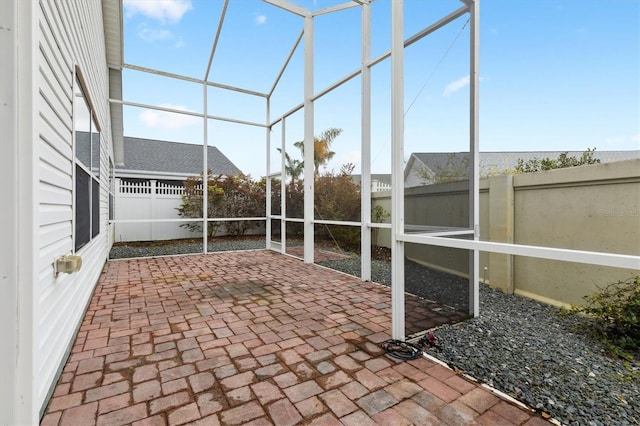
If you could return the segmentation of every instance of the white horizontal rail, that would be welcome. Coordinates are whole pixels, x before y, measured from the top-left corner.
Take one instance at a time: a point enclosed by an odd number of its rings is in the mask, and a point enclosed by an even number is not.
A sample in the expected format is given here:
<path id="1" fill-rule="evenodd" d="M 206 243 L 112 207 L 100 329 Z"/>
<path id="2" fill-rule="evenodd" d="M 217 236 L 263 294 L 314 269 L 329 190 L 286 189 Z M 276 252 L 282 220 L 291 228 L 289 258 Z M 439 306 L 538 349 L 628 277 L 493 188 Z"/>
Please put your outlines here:
<path id="1" fill-rule="evenodd" d="M 361 222 L 346 221 L 326 220 L 313 220 L 313 224 L 329 225 L 350 226 L 359 227 L 362 225 Z"/>
<path id="2" fill-rule="evenodd" d="M 472 240 L 457 239 L 426 235 L 406 234 L 399 234 L 397 237 L 399 241 L 437 246 L 489 252 L 545 259 L 598 265 L 611 267 L 640 270 L 640 256 L 626 255 L 557 248 L 535 246 Z"/>
<path id="3" fill-rule="evenodd" d="M 178 219 L 114 219 L 109 221 L 110 224 L 133 223 L 151 223 L 192 222 L 202 222 L 203 218 L 180 218 Z M 208 218 L 207 221 L 212 222 L 218 222 L 253 221 L 264 221 L 268 218 L 264 217 L 248 217 L 246 218 Z"/>

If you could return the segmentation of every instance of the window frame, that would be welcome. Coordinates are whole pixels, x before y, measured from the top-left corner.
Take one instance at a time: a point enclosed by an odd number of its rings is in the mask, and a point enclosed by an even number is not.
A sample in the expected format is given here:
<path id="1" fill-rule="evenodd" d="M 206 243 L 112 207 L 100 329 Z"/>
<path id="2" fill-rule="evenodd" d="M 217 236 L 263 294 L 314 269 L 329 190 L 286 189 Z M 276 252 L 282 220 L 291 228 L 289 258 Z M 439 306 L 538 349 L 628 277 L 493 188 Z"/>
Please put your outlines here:
<path id="1" fill-rule="evenodd" d="M 100 212 L 101 172 L 101 151 L 102 131 L 96 115 L 94 106 L 88 94 L 89 90 L 80 68 L 76 65 L 74 71 L 72 93 L 72 154 L 73 158 L 72 169 L 73 190 L 72 195 L 72 210 L 73 220 L 72 231 L 73 253 L 80 251 L 100 235 L 102 230 Z M 79 142 L 77 137 L 80 132 L 80 108 L 86 108 L 89 117 L 81 117 L 88 120 L 88 165 L 78 154 Z M 78 216 L 80 207 L 80 198 L 86 190 L 87 199 L 82 202 L 83 210 L 88 210 L 88 217 L 80 223 Z M 78 173 L 82 173 L 85 186 L 84 190 L 78 186 Z M 80 226 L 84 226 L 82 232 L 78 231 Z M 80 101 L 85 105 L 79 105 Z M 94 151 L 97 146 L 97 152 Z"/>

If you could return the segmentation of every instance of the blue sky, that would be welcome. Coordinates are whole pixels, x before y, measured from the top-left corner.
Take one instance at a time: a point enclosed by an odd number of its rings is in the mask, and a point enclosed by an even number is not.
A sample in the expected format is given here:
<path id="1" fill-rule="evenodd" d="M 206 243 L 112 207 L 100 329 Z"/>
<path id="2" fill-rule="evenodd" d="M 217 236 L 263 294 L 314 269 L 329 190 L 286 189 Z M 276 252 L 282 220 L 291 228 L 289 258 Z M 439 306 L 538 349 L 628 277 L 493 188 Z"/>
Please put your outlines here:
<path id="1" fill-rule="evenodd" d="M 480 63 L 480 148 L 484 151 L 582 150 L 595 147 L 600 151 L 640 149 L 640 3 L 636 0 L 485 0 L 481 1 Z M 405 158 L 412 152 L 455 152 L 468 150 L 468 74 L 469 28 L 466 15 L 405 50 Z M 202 79 L 206 73 L 208 59 L 222 7 L 223 0 L 124 0 L 125 62 Z M 261 92 L 269 91 L 302 28 L 303 19 L 257 0 L 231 0 L 208 80 Z M 360 12 L 358 7 L 315 18 L 315 92 L 320 91 L 360 66 Z M 337 154 L 327 168 L 337 170 L 348 161 L 360 165 L 360 80 L 359 76 L 315 103 L 315 134 L 331 126 L 344 129 L 332 147 Z M 199 112 L 203 111 L 203 86 L 125 69 L 124 74 L 124 100 Z M 256 177 L 266 174 L 264 128 L 209 120 L 209 140 L 246 173 Z M 203 143 L 203 121 L 196 117 L 125 107 L 125 135 L 195 143 Z M 388 60 L 372 69 L 372 172 L 387 173 L 390 169 L 390 64 Z M 265 99 L 212 88 L 208 90 L 208 114 L 261 123 L 266 122 Z M 303 50 L 301 42 L 271 100 L 271 120 L 278 118 L 302 101 Z M 405 38 L 463 5 L 457 0 L 405 0 Z M 390 48 L 390 0 L 377 0 L 372 7 L 372 57 L 378 56 Z M 292 143 L 302 139 L 303 111 L 286 118 L 285 149 L 294 156 L 299 156 Z M 342 3 L 347 0 L 294 0 L 290 2 L 315 10 Z M 271 133 L 272 142 L 280 146 L 283 130 L 278 124 Z M 271 172 L 281 169 L 273 147 Z"/>

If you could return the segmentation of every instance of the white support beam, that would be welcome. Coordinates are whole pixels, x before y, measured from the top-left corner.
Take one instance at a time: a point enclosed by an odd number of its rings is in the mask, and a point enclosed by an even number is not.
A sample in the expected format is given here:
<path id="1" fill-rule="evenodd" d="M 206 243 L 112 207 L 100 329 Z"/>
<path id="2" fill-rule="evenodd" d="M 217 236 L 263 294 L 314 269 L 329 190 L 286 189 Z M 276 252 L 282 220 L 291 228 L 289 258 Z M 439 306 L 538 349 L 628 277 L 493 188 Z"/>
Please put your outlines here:
<path id="1" fill-rule="evenodd" d="M 404 47 L 408 47 L 423 38 L 443 27 L 458 18 L 464 15 L 467 11 L 467 7 L 462 7 L 451 13 L 408 38 L 404 43 Z M 383 61 L 391 56 L 391 49 L 372 60 L 369 66 L 374 66 Z"/>
<path id="2" fill-rule="evenodd" d="M 2 132 L 2 156 L 0 156 L 0 181 L 2 182 L 3 202 L 0 208 L 0 239 L 3 245 L 3 254 L 0 258 L 0 285 L 2 289 L 0 300 L 0 322 L 3 328 L 0 350 L 0 399 L 2 406 L 0 410 L 0 424 L 10 425 L 19 423 L 16 415 L 19 404 L 17 396 L 18 361 L 18 336 L 20 330 L 18 316 L 24 305 L 19 304 L 19 296 L 22 292 L 18 280 L 18 267 L 19 257 L 17 251 L 9 248 L 20 247 L 21 241 L 18 228 L 23 213 L 18 207 L 18 202 L 22 195 L 18 190 L 20 179 L 18 157 L 22 145 L 29 145 L 20 143 L 18 128 L 18 104 L 23 100 L 18 97 L 16 81 L 18 81 L 18 41 L 16 1 L 0 1 L 0 52 L 4 52 L 0 66 L 0 125 Z M 34 282 L 24 280 L 24 288 Z M 25 329 L 25 334 L 30 334 L 30 330 Z M 30 421 L 37 420 L 31 416 Z M 24 361 L 28 362 L 29 354 Z M 23 56 L 28 50 L 24 49 Z M 24 289 L 27 294 L 30 290 Z"/>
<path id="3" fill-rule="evenodd" d="M 121 68 L 151 74 L 166 77 L 179 80 L 186 81 L 198 84 L 203 84 L 204 80 L 179 74 L 173 73 L 168 72 L 150 68 L 136 65 L 132 64 L 124 63 Z"/>
<path id="4" fill-rule="evenodd" d="M 403 241 L 413 243 L 468 250 L 476 250 L 487 252 L 545 259 L 597 265 L 619 268 L 640 270 L 640 256 L 616 254 L 537 246 L 462 239 L 430 236 L 430 235 L 403 234 L 397 237 Z"/>
<path id="5" fill-rule="evenodd" d="M 360 6 L 358 5 L 360 4 L 353 2 L 346 2 L 348 3 L 344 3 L 337 5 L 321 9 L 314 11 L 310 14 L 314 17 L 347 9 Z"/>
<path id="6" fill-rule="evenodd" d="M 188 111 L 165 107 L 128 101 L 124 101 L 119 99 L 109 99 L 110 103 L 147 109 L 163 111 L 173 113 L 193 116 L 201 118 L 205 117 L 205 114 L 192 111 Z M 261 123 L 234 119 L 220 116 L 206 115 L 206 118 L 215 120 L 247 125 L 251 126 L 267 128 L 271 126 Z"/>
<path id="7" fill-rule="evenodd" d="M 208 115 L 207 116 L 208 119 L 233 123 L 240 124 L 257 127 L 268 128 L 270 127 L 266 124 L 257 122 L 253 122 L 225 117 L 220 116 Z"/>
<path id="8" fill-rule="evenodd" d="M 398 238 L 404 231 L 404 152 L 404 63 L 403 22 L 404 4 L 403 0 L 392 1 L 391 22 L 391 94 L 392 160 L 392 210 L 391 214 L 392 224 L 391 234 L 392 270 L 392 282 L 391 286 L 392 298 L 392 335 L 394 339 L 404 340 L 405 336 L 404 278 L 404 242 Z"/>
<path id="9" fill-rule="evenodd" d="M 205 114 L 192 111 L 181 110 L 173 108 L 163 107 L 149 104 L 145 104 L 136 102 L 126 101 L 118 99 L 114 99 L 110 98 L 108 102 L 116 104 L 121 104 L 125 106 L 129 106 L 141 108 L 161 111 L 179 114 L 193 116 L 203 118 Z"/>
<path id="10" fill-rule="evenodd" d="M 15 395 L 8 401 L 3 401 L 0 405 L 11 404 L 15 414 L 15 424 L 39 424 L 39 415 L 38 387 L 42 385 L 39 380 L 40 358 L 48 355 L 39 351 L 40 341 L 37 310 L 41 290 L 39 272 L 41 268 L 39 247 L 41 242 L 39 232 L 40 227 L 38 210 L 39 202 L 39 151 L 37 142 L 39 138 L 39 125 L 42 121 L 38 116 L 40 98 L 39 93 L 39 23 L 40 9 L 38 1 L 9 1 L 15 7 L 9 29 L 3 32 L 5 37 L 13 37 L 17 47 L 14 53 L 16 82 L 16 149 L 17 185 L 14 189 L 17 195 L 17 235 L 19 242 L 16 253 L 17 263 L 17 305 L 14 311 L 17 321 L 17 343 L 11 350 L 16 350 L 15 375 Z M 3 150 L 6 143 L 3 135 Z M 10 380 L 4 375 L 2 380 Z M 3 339 L 3 345 L 8 343 Z"/>
<path id="11" fill-rule="evenodd" d="M 371 280 L 371 229 L 368 225 L 371 221 L 371 70 L 367 65 L 370 60 L 371 52 L 371 5 L 367 3 L 361 7 L 362 30 L 361 35 L 361 148 L 361 262 L 361 279 L 366 282 Z"/>
<path id="12" fill-rule="evenodd" d="M 207 66 L 204 77 L 204 80 L 207 81 L 209 76 L 210 72 L 220 35 L 224 22 L 228 5 L 228 0 L 225 0 L 223 6 L 220 16 L 211 50 L 209 57 Z"/>
<path id="13" fill-rule="evenodd" d="M 314 79 L 314 21 L 312 17 L 305 17 L 304 24 L 304 221 L 304 263 L 314 263 L 314 186 L 314 105 L 313 101 Z"/>
<path id="14" fill-rule="evenodd" d="M 307 9 L 285 0 L 263 0 L 263 2 L 267 3 L 287 11 L 302 17 L 306 18 L 311 17 L 311 13 Z"/>
<path id="15" fill-rule="evenodd" d="M 272 187 L 271 166 L 270 168 L 271 160 L 271 135 L 272 129 L 266 126 L 265 143 L 266 154 L 265 156 L 266 168 L 266 182 L 265 213 L 266 218 L 265 231 L 266 236 L 265 241 L 267 250 L 271 249 L 272 234 L 271 217 L 272 208 L 271 195 Z M 265 121 L 267 124 L 270 120 L 270 98 L 267 98 L 265 108 Z"/>
<path id="16" fill-rule="evenodd" d="M 198 84 L 203 84 L 204 80 L 196 78 L 150 68 L 129 64 L 123 64 L 123 68 L 155 75 L 166 77 Z M 233 91 L 249 95 L 266 98 L 270 95 L 260 92 L 214 82 L 206 81 L 207 86 L 214 87 L 226 90 Z"/>
<path id="17" fill-rule="evenodd" d="M 280 177 L 281 181 L 281 227 L 280 225 L 281 233 L 281 253 L 286 254 L 286 213 L 287 209 L 286 200 L 286 163 L 285 159 L 286 135 L 286 118 L 282 118 L 281 143 L 281 173 Z"/>
<path id="18" fill-rule="evenodd" d="M 479 172 L 479 55 L 479 0 L 475 0 L 469 5 L 470 19 L 470 85 L 469 89 L 470 99 L 470 123 L 469 127 L 470 135 L 470 157 L 469 204 L 469 226 L 474 230 L 474 240 L 480 239 Z M 469 313 L 475 317 L 479 316 L 479 251 L 477 248 L 470 251 L 469 262 Z"/>
<path id="19" fill-rule="evenodd" d="M 278 84 L 290 62 L 297 49 L 305 31 L 301 31 L 296 40 L 286 59 L 275 80 L 268 94 L 269 98 L 272 96 Z"/>
<path id="20" fill-rule="evenodd" d="M 202 84 L 203 96 L 203 148 L 202 175 L 203 181 L 202 185 L 203 193 L 203 198 L 202 202 L 203 220 L 202 228 L 203 232 L 203 253 L 207 255 L 208 249 L 208 173 L 208 120 L 207 116 L 208 104 L 207 88 L 206 84 Z"/>

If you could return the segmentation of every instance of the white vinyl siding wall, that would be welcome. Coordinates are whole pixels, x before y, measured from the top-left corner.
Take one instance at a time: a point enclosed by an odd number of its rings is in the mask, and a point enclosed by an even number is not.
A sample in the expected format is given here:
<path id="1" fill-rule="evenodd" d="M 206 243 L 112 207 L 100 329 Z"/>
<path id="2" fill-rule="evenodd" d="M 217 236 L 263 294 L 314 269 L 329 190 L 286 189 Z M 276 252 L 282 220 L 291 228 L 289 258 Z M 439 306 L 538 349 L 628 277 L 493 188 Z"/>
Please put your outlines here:
<path id="1" fill-rule="evenodd" d="M 108 164 L 112 151 L 108 96 L 108 73 L 105 56 L 101 0 L 65 1 L 39 0 L 39 102 L 37 106 L 40 120 L 38 150 L 39 201 L 38 205 L 39 235 L 38 283 L 34 283 L 37 299 L 36 318 L 36 369 L 36 406 L 42 407 L 55 381 L 91 296 L 107 256 L 109 248 L 108 229 Z M 100 233 L 75 254 L 81 255 L 83 264 L 79 273 L 54 275 L 53 262 L 56 256 L 73 254 L 74 204 L 73 98 L 74 72 L 76 65 L 80 69 L 87 86 L 86 96 L 90 99 L 101 132 L 100 193 Z"/>

